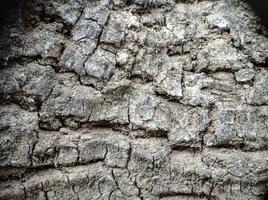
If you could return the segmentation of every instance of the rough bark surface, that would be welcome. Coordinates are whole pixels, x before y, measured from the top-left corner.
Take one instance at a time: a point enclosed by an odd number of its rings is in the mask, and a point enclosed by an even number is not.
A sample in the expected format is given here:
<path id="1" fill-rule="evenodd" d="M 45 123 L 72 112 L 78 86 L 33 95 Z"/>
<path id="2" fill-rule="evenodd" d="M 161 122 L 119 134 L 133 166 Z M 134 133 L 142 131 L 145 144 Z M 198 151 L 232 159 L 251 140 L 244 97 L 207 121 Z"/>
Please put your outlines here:
<path id="1" fill-rule="evenodd" d="M 141 0 L 31 0 L 25 3 L 20 11 L 13 13 L 17 21 L 2 28 L 0 42 L 0 103 L 0 199 L 40 199 L 48 200 L 57 199 L 158 200 L 258 200 L 263 198 L 267 184 L 268 174 L 268 44 L 267 33 L 248 5 L 241 1 Z"/>

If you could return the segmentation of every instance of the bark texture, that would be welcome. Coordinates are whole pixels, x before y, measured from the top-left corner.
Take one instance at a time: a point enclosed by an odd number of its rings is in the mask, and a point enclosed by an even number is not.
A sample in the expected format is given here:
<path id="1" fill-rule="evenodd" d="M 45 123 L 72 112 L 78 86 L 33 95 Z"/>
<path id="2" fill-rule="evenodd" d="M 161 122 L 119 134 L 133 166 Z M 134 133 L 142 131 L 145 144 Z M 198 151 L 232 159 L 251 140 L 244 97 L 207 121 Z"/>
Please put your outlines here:
<path id="1" fill-rule="evenodd" d="M 6 24 L 1 30 L 0 49 L 0 199 L 52 200 L 57 199 L 152 200 L 259 200 L 263 198 L 267 186 L 268 174 L 268 44 L 267 33 L 256 16 L 245 2 L 232 0 L 197 1 L 191 0 L 30 0 L 23 3 L 22 9 L 11 14 L 16 20 Z"/>

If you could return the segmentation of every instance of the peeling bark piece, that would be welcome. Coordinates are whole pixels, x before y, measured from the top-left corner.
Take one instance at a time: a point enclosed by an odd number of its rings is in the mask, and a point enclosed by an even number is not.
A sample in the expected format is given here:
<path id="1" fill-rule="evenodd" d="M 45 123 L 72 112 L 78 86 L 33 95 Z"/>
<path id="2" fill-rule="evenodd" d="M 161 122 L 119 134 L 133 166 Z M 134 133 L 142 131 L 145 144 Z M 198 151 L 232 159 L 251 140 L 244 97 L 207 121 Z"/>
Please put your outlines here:
<path id="1" fill-rule="evenodd" d="M 169 175 L 168 168 L 168 156 L 171 152 L 170 147 L 166 145 L 168 140 L 161 138 L 149 138 L 147 139 L 137 139 L 131 143 L 131 155 L 129 163 L 128 168 L 136 178 L 136 183 L 138 188 L 142 191 L 144 191 L 144 195 L 146 195 L 146 191 L 150 191 L 154 195 L 158 195 L 164 191 L 168 191 L 168 185 L 166 184 L 168 180 Z"/>
<path id="2" fill-rule="evenodd" d="M 202 162 L 207 166 L 214 169 L 212 172 L 212 178 L 217 180 L 220 184 L 214 188 L 211 194 L 212 196 L 216 195 L 222 198 L 230 197 L 239 198 L 247 198 L 257 199 L 265 192 L 265 188 L 260 186 L 263 179 L 266 175 L 264 173 L 264 169 L 267 162 L 267 151 L 257 152 L 242 152 L 238 150 L 223 150 L 219 151 L 211 150 L 207 150 L 202 157 Z M 256 184 L 252 187 L 248 187 L 248 183 L 252 181 L 253 179 Z M 226 195 L 225 191 L 229 190 L 231 187 L 233 192 L 232 194 L 227 193 Z M 223 186 L 223 184 L 228 182 L 228 179 L 233 181 L 230 182 L 227 185 Z M 254 195 L 260 195 L 258 198 Z M 260 188 L 259 189 L 258 193 L 256 188 Z M 241 190 L 245 191 L 241 194 Z M 254 193 L 251 191 L 256 191 Z"/>
<path id="3" fill-rule="evenodd" d="M 262 70 L 259 74 L 256 75 L 253 87 L 254 88 L 250 89 L 248 97 L 248 102 L 253 105 L 264 105 L 268 104 L 268 73 L 266 70 Z"/>
<path id="4" fill-rule="evenodd" d="M 132 74 L 135 76 L 139 76 L 145 79 L 152 81 L 157 76 L 161 69 L 160 69 L 164 63 L 164 59 L 162 54 L 158 54 L 155 52 L 151 54 L 147 51 L 143 49 L 141 50 L 140 50 L 136 58 L 136 62 L 134 68 L 133 66 Z"/>
<path id="5" fill-rule="evenodd" d="M 129 149 L 130 151 L 129 143 L 127 138 L 108 131 L 99 129 L 95 132 L 82 136 L 78 145 L 79 151 L 80 152 L 79 157 L 79 162 L 85 163 L 102 160 L 110 167 L 122 167 L 120 168 L 126 167 L 129 157 Z"/>
<path id="6" fill-rule="evenodd" d="M 57 135 L 42 134 L 40 137 L 39 141 L 36 143 L 33 154 L 33 159 L 32 157 L 34 167 L 39 166 L 54 166 L 55 160 L 56 162 L 57 150 L 58 152 L 57 144 L 58 140 Z"/>
<path id="7" fill-rule="evenodd" d="M 33 9 L 36 15 L 39 15 L 40 18 L 45 17 L 46 19 L 44 20 L 52 19 L 56 17 L 57 18 L 65 23 L 69 25 L 74 25 L 75 23 L 78 19 L 82 11 L 83 7 L 83 4 L 86 2 L 83 0 L 67 0 L 63 2 L 64 1 L 58 0 L 49 0 L 43 1 L 45 0 L 41 0 L 37 2 L 31 1 L 27 2 L 26 5 L 29 4 L 28 7 L 27 7 L 23 9 Z M 31 13 L 32 16 L 30 16 L 26 16 L 30 18 L 32 17 L 32 21 L 37 20 L 39 19 L 35 17 L 38 17 L 36 16 Z M 33 12 L 32 10 L 30 11 Z"/>
<path id="8" fill-rule="evenodd" d="M 66 166 L 76 164 L 79 156 L 78 145 L 79 140 L 79 136 L 75 135 L 76 136 L 70 135 L 67 136 L 59 138 L 58 143 L 58 154 L 56 162 L 56 166 L 60 165 L 64 165 Z"/>
<path id="9" fill-rule="evenodd" d="M 128 170 L 130 170 L 133 175 L 136 176 L 136 181 L 137 187 L 144 190 L 151 191 L 154 196 L 160 193 L 160 191 L 165 191 L 168 189 L 165 183 L 168 178 L 168 168 L 167 164 L 168 160 L 168 156 L 171 152 L 170 146 L 167 146 L 167 140 L 158 138 L 150 138 L 146 139 L 137 139 L 131 143 L 131 150 L 132 148 L 130 160 L 128 166 Z"/>
<path id="10" fill-rule="evenodd" d="M 160 199 L 167 200 L 176 200 L 180 199 L 181 200 L 205 200 L 208 198 L 206 197 L 202 197 L 202 195 L 198 196 L 200 195 L 191 194 L 187 194 L 183 195 L 184 194 L 180 195 L 182 194 L 174 195 L 170 195 L 170 197 L 167 193 L 167 196 L 166 196 Z"/>
<path id="11" fill-rule="evenodd" d="M 218 102 L 229 102 L 231 101 L 244 102 L 246 97 L 246 91 L 245 93 L 246 86 L 240 85 L 235 82 L 233 74 L 229 72 L 216 72 L 210 75 L 203 73 L 198 73 L 184 72 L 184 86 L 185 86 L 184 90 L 183 97 L 180 102 L 187 105 L 207 107 L 208 108 L 214 104 Z"/>
<path id="12" fill-rule="evenodd" d="M 251 30 L 240 31 L 239 26 L 237 26 L 238 31 L 235 31 L 233 35 L 234 39 L 234 43 L 235 47 L 237 47 L 242 48 L 242 52 L 246 55 L 251 59 L 257 64 L 265 65 L 267 59 L 268 51 L 268 42 L 267 37 L 264 36 L 254 32 Z M 246 27 L 249 28 L 249 27 L 250 26 Z"/>
<path id="13" fill-rule="evenodd" d="M 209 28 L 217 28 L 221 30 L 222 31 L 228 31 L 229 28 L 230 30 L 230 26 L 228 21 L 225 17 L 220 14 L 212 14 L 208 16 L 207 15 L 207 19 L 209 26 Z"/>
<path id="14" fill-rule="evenodd" d="M 129 123 L 128 114 L 128 102 L 125 98 L 125 100 L 115 101 L 111 103 L 106 103 L 104 102 L 100 104 L 96 105 L 92 111 L 92 117 L 88 120 L 94 124 L 99 125 L 97 124 L 103 125 L 107 124 L 108 126 L 113 124 L 116 125 L 125 125 Z"/>
<path id="15" fill-rule="evenodd" d="M 87 58 L 87 56 L 83 54 L 81 50 L 78 45 L 73 44 L 69 44 L 65 49 L 59 63 L 60 68 L 61 66 L 62 71 L 73 71 L 77 73 L 78 74 L 84 74 L 84 66 L 83 66 Z"/>
<path id="16" fill-rule="evenodd" d="M 168 98 L 179 100 L 183 96 L 182 91 L 182 79 L 183 67 L 180 62 L 174 59 L 170 58 L 165 58 L 167 59 L 161 70 L 161 71 L 156 79 L 156 91 L 160 93 L 160 94 L 167 95 Z"/>
<path id="17" fill-rule="evenodd" d="M 238 82 L 244 82 L 249 81 L 253 79 L 255 75 L 255 73 L 254 69 L 242 69 L 240 70 L 235 73 L 235 77 Z"/>
<path id="18" fill-rule="evenodd" d="M 172 0 L 158 0 L 154 1 L 146 0 L 132 0 L 129 2 L 136 4 L 145 8 L 156 7 L 162 7 L 160 6 L 171 8 L 169 7 L 173 7 L 175 2 Z"/>
<path id="19" fill-rule="evenodd" d="M 209 146 L 240 146 L 244 149 L 250 149 L 255 150 L 260 149 L 267 148 L 267 124 L 267 106 L 257 107 L 247 107 L 235 108 L 230 106 L 224 107 L 224 106 L 218 110 L 213 118 L 213 126 L 215 130 L 215 134 L 207 134 L 205 137 L 205 144 Z"/>
<path id="20" fill-rule="evenodd" d="M 9 68 L 8 70 L 2 71 L 0 73 L 1 78 L 0 83 L 0 93 L 6 101 L 10 100 L 19 101 L 20 105 L 30 110 L 37 110 L 40 106 L 46 99 L 49 95 L 56 82 L 55 79 L 55 73 L 53 69 L 49 66 L 43 66 L 33 63 L 32 63 L 20 68 Z"/>
<path id="21" fill-rule="evenodd" d="M 195 106 L 201 105 L 200 106 L 206 107 L 212 104 L 216 101 L 215 97 L 213 95 L 209 95 L 202 91 L 203 88 L 212 88 L 213 84 L 214 84 L 214 80 L 208 77 L 203 73 L 198 74 L 194 74 L 186 72 L 184 75 L 185 85 L 184 93 L 181 102 L 187 104 L 189 104 Z"/>
<path id="22" fill-rule="evenodd" d="M 185 113 L 184 112 L 178 120 L 179 121 L 179 125 L 170 132 L 168 134 L 168 138 L 172 147 L 177 148 L 185 148 L 189 147 L 194 148 L 200 148 L 202 147 L 202 143 L 203 137 L 205 131 L 208 127 L 210 120 L 208 116 L 208 110 L 207 110 L 200 108 L 196 108 L 190 110 Z"/>
<path id="23" fill-rule="evenodd" d="M 78 143 L 79 149 L 79 161 L 83 163 L 96 161 L 103 160 L 104 160 L 107 153 L 107 149 L 105 141 L 105 138 L 101 137 L 93 136 L 88 135 L 90 136 L 83 136 L 80 140 L 79 145 Z"/>
<path id="24" fill-rule="evenodd" d="M 22 51 L 24 56 L 32 57 L 41 55 L 44 58 L 53 58 L 57 59 L 60 56 L 65 40 L 63 36 L 57 32 L 61 25 L 59 24 L 53 23 L 46 26 L 45 27 L 42 23 L 40 26 L 36 27 L 34 31 L 32 31 L 30 36 L 25 36 L 25 44 L 23 47 Z"/>
<path id="25" fill-rule="evenodd" d="M 116 47 L 120 47 L 124 39 L 125 35 L 125 34 L 120 24 L 114 23 L 113 24 L 109 24 L 108 26 L 104 28 L 102 35 L 100 39 L 100 42 L 104 42 L 103 43 L 115 45 Z"/>
<path id="26" fill-rule="evenodd" d="M 51 1 L 55 3 L 56 12 L 64 21 L 70 24 L 74 25 L 79 18 L 79 17 L 81 14 L 83 6 L 84 1 L 78 0 L 69 0 L 64 4 L 60 3 L 56 3 L 53 0 Z"/>
<path id="27" fill-rule="evenodd" d="M 195 196 L 202 196 L 202 194 L 209 195 L 213 198 L 215 196 L 221 198 L 232 197 L 241 198 L 240 194 L 241 189 L 245 192 L 241 195 L 248 195 L 249 197 L 256 198 L 256 197 L 251 191 L 250 187 L 248 187 L 248 181 L 253 180 L 260 183 L 264 175 L 263 168 L 268 159 L 262 160 L 262 156 L 266 156 L 267 152 L 242 152 L 239 150 L 216 149 L 205 149 L 204 153 L 176 152 L 172 153 L 171 160 L 172 165 L 170 166 L 171 176 L 170 190 L 169 193 L 178 194 L 187 194 Z M 233 193 L 229 195 L 228 191 L 232 188 Z M 212 180 L 217 180 L 217 184 L 214 184 Z M 197 183 L 202 183 L 200 186 L 196 187 Z M 193 181 L 196 184 L 192 185 Z"/>
<path id="28" fill-rule="evenodd" d="M 2 98 L 2 100 L 12 98 L 12 94 L 13 95 L 20 91 L 20 87 L 25 83 L 26 79 L 25 74 L 20 74 L 20 75 L 15 72 L 15 68 L 13 71 L 11 67 L 9 70 L 4 70 L 6 71 L 1 70 L 0 73 L 0 91 Z"/>
<path id="29" fill-rule="evenodd" d="M 136 195 L 137 197 L 139 193 L 139 190 L 135 184 L 135 177 L 133 176 L 131 176 L 130 172 L 126 169 L 113 169 L 113 174 L 120 190 L 124 194 L 127 196 L 132 196 L 134 199 Z"/>
<path id="30" fill-rule="evenodd" d="M 164 132 L 168 130 L 170 126 L 171 121 L 170 116 L 171 116 L 169 108 L 163 104 L 161 104 L 159 100 L 156 98 L 152 96 L 148 95 L 134 94 L 130 99 L 130 104 L 129 111 L 130 121 L 132 124 L 134 129 L 144 129 L 150 132 L 150 131 L 154 132 L 154 131 L 158 132 L 164 131 Z"/>
<path id="31" fill-rule="evenodd" d="M 84 66 L 85 71 L 86 75 L 82 76 L 81 79 L 82 83 L 86 85 L 89 85 L 94 87 L 98 90 L 100 90 L 108 83 L 112 76 L 114 72 L 115 66 L 115 55 L 107 51 L 101 50 L 102 49 L 97 49 L 95 53 L 87 60 Z"/>
<path id="32" fill-rule="evenodd" d="M 207 46 L 205 47 L 198 53 L 197 58 L 197 70 L 200 71 L 205 70 L 214 71 L 227 70 L 236 71 L 240 69 L 246 65 L 242 61 L 246 62 L 245 57 L 229 44 L 230 43 L 223 39 L 216 39 L 216 40 L 209 42 Z"/>
<path id="33" fill-rule="evenodd" d="M 138 139 L 132 142 L 131 144 L 132 152 L 129 165 L 131 166 L 127 167 L 137 173 L 138 173 L 143 170 L 142 169 L 146 170 L 146 165 L 149 163 L 153 164 L 153 162 L 157 162 L 162 163 L 166 162 L 167 158 L 167 154 L 168 156 L 171 152 L 170 148 L 167 144 L 167 140 L 166 140 L 162 138 L 150 138 L 148 139 Z M 152 165 L 150 170 L 150 168 L 148 168 L 149 171 L 154 170 Z M 159 168 L 162 165 L 158 165 Z"/>
<path id="34" fill-rule="evenodd" d="M 0 196 L 1 199 L 12 199 L 17 200 L 25 198 L 25 194 L 23 185 L 21 181 L 16 181 L 12 180 L 14 181 L 7 181 L 5 182 L 1 181 L 0 186 L 1 189 Z"/>
<path id="35" fill-rule="evenodd" d="M 101 4 L 97 6 L 92 8 L 93 7 L 86 7 L 85 11 L 84 9 L 85 15 L 84 13 L 84 18 L 87 19 L 94 21 L 96 21 L 100 26 L 104 26 L 108 19 L 109 15 L 109 10 L 106 6 Z"/>
<path id="36" fill-rule="evenodd" d="M 210 182 L 210 178 L 211 174 L 210 169 L 206 165 L 202 163 L 201 155 L 197 153 L 185 152 L 180 152 L 178 151 L 171 154 L 170 175 L 171 180 L 168 184 L 170 189 L 169 188 L 169 193 L 189 194 L 197 196 L 201 194 L 208 195 L 213 186 Z"/>
<path id="37" fill-rule="evenodd" d="M 76 135 L 65 135 L 63 138 L 63 135 L 59 134 L 56 132 L 47 132 L 41 131 L 43 132 L 39 132 L 39 140 L 36 142 L 35 147 L 32 154 L 32 163 L 33 167 L 47 167 L 56 166 L 54 167 L 61 166 L 67 166 L 76 164 L 78 159 L 78 149 L 77 151 L 78 136 Z"/>
<path id="38" fill-rule="evenodd" d="M 79 123 L 80 122 L 86 122 L 89 118 L 91 111 L 96 104 L 101 101 L 101 94 L 95 90 L 91 88 L 83 86 L 76 85 L 74 86 L 70 86 L 56 85 L 53 89 L 52 93 L 42 106 L 40 114 L 41 118 L 41 122 L 45 124 L 48 123 L 49 128 L 57 129 L 60 127 L 53 127 L 53 120 L 58 118 L 64 121 L 65 119 L 70 118 L 75 121 Z M 65 100 L 68 99 L 68 101 Z"/>
<path id="39" fill-rule="evenodd" d="M 60 197 L 68 198 L 72 198 L 77 197 L 76 190 L 79 191 L 80 198 L 86 194 L 92 195 L 92 198 L 96 197 L 100 197 L 107 198 L 112 192 L 116 187 L 111 175 L 111 171 L 104 167 L 103 167 L 101 163 L 96 163 L 86 166 L 72 167 L 66 168 L 62 168 L 62 170 L 57 170 L 53 169 L 43 170 L 27 178 L 24 184 L 28 197 L 35 198 L 41 197 L 45 195 L 43 191 L 37 192 L 36 188 L 45 190 L 46 194 L 50 198 L 62 198 Z M 91 184 L 91 187 L 85 187 L 82 185 L 87 183 Z"/>
<path id="40" fill-rule="evenodd" d="M 78 41 L 85 38 L 92 39 L 98 40 L 97 39 L 101 32 L 101 28 L 98 24 L 97 22 L 89 20 L 82 19 L 82 20 L 78 22 L 73 30 L 72 35 L 74 40 L 77 41 Z"/>
<path id="41" fill-rule="evenodd" d="M 181 84 L 182 80 L 182 75 L 183 67 L 181 62 L 177 59 L 169 57 L 165 54 L 152 52 L 150 53 L 142 49 L 137 56 L 135 65 L 132 72 L 134 76 L 138 76 L 148 81 L 153 81 L 155 84 L 156 92 L 165 95 L 169 98 L 179 100 L 182 96 L 182 88 Z"/>
<path id="42" fill-rule="evenodd" d="M 76 43 L 72 43 L 68 44 L 63 53 L 63 54 L 60 59 L 59 66 L 61 67 L 62 71 L 73 71 L 77 73 L 79 75 L 83 75 L 85 74 L 84 65 L 89 55 L 93 53 L 97 46 L 97 42 L 95 40 L 91 39 L 87 39 L 85 38 Z"/>
<path id="43" fill-rule="evenodd" d="M 155 25 L 164 25 L 165 21 L 164 17 L 165 17 L 162 13 L 154 12 L 155 13 L 150 13 L 146 15 L 142 15 L 141 18 L 140 22 L 146 26 L 150 26 L 148 27 Z"/>
<path id="44" fill-rule="evenodd" d="M 126 168 L 129 160 L 130 148 L 130 146 L 129 139 L 125 137 L 121 137 L 117 135 L 112 136 L 107 138 L 107 150 L 108 150 L 105 161 L 107 165 L 111 167 L 115 167 Z"/>
<path id="45" fill-rule="evenodd" d="M 30 155 L 35 141 L 36 141 L 36 134 L 38 130 L 38 118 L 37 113 L 33 112 L 29 112 L 23 109 L 16 105 L 10 105 L 6 106 L 0 106 L 0 128 L 1 132 L 0 145 L 1 143 L 0 150 L 0 154 L 1 166 L 4 167 L 12 166 L 17 167 L 27 167 L 31 165 Z"/>

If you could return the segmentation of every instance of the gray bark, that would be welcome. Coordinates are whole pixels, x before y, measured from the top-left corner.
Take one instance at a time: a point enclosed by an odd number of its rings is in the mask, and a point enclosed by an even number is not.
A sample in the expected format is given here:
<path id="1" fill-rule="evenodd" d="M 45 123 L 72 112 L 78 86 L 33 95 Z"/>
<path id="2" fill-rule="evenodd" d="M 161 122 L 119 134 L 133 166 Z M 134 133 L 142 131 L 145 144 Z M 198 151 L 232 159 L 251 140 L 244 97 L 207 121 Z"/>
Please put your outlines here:
<path id="1" fill-rule="evenodd" d="M 267 67 L 268 49 L 267 31 L 261 26 L 258 18 L 244 1 L 144 0 L 32 0 L 26 2 L 21 12 L 13 13 L 17 20 L 3 27 L 0 40 L 0 103 L 0 199 L 75 199 L 188 200 L 258 200 L 263 198 L 267 188 L 268 154 L 268 71 Z"/>

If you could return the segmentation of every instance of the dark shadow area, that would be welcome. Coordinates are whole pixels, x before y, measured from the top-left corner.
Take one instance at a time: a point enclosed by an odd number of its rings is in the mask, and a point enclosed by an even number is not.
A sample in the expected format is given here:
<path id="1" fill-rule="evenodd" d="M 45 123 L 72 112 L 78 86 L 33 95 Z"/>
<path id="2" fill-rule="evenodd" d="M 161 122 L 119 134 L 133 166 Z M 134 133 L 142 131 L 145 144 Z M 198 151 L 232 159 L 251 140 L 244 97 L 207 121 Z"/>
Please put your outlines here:
<path id="1" fill-rule="evenodd" d="M 263 198 L 263 200 L 268 200 L 268 190 L 267 190 Z"/>
<path id="2" fill-rule="evenodd" d="M 5 63 L 7 58 L 12 57 L 17 54 L 11 53 L 15 51 L 11 49 L 14 47 L 20 42 L 18 37 L 11 37 L 9 36 L 16 32 L 15 30 L 19 30 L 19 26 L 23 23 L 21 23 L 21 19 L 23 8 L 23 6 L 26 1 L 27 0 L 0 0 L 0 68 L 6 65 Z"/>
<path id="3" fill-rule="evenodd" d="M 0 25 L 2 26 L 8 23 L 12 20 L 14 20 L 14 15 L 10 13 L 18 11 L 23 2 L 23 0 L 1 0 L 0 3 Z"/>
<path id="4" fill-rule="evenodd" d="M 265 25 L 267 29 L 268 27 L 268 1 L 266 0 L 247 0 L 247 1 L 260 18 L 263 24 L 264 25 Z"/>

